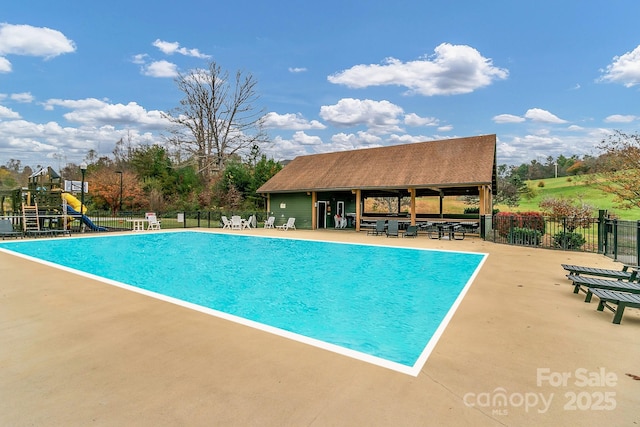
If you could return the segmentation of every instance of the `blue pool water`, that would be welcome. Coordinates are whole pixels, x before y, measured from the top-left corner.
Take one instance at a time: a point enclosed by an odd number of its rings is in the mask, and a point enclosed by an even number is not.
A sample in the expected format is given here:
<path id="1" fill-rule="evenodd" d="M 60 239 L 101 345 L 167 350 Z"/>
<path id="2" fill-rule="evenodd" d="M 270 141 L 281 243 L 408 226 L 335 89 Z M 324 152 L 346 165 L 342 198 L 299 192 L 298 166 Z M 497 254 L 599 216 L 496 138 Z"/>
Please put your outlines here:
<path id="1" fill-rule="evenodd" d="M 414 366 L 430 341 L 482 264 L 485 254 L 391 247 L 200 232 L 172 232 L 81 238 L 62 238 L 1 243 L 1 248 L 211 309 L 409 367 Z"/>

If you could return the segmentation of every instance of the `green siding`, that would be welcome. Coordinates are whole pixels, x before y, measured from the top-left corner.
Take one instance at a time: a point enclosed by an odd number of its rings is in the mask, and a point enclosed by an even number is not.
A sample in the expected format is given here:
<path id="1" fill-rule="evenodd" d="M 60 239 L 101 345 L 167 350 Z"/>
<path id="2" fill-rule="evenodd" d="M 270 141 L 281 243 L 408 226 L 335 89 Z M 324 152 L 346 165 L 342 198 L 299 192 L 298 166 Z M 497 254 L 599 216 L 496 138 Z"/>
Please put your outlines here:
<path id="1" fill-rule="evenodd" d="M 276 216 L 275 225 L 281 225 L 287 222 L 288 218 L 292 217 L 296 218 L 295 227 L 302 229 L 312 229 L 312 196 L 305 193 L 288 193 L 286 194 L 271 194 L 270 199 L 270 206 L 271 210 L 268 216 Z"/>
<path id="2" fill-rule="evenodd" d="M 275 224 L 280 225 L 286 222 L 289 217 L 296 217 L 296 228 L 305 229 L 312 229 L 312 217 L 314 210 L 312 204 L 312 197 L 304 192 L 300 193 L 272 193 L 270 196 L 270 206 L 271 210 L 268 216 L 276 216 Z M 335 227 L 334 216 L 337 210 L 337 201 L 343 201 L 345 206 L 345 213 L 355 213 L 356 209 L 355 202 L 355 196 L 350 192 L 323 192 L 317 194 L 317 201 L 326 201 L 331 210 L 327 215 L 326 225 L 328 229 Z M 283 203 L 285 207 L 280 207 Z"/>

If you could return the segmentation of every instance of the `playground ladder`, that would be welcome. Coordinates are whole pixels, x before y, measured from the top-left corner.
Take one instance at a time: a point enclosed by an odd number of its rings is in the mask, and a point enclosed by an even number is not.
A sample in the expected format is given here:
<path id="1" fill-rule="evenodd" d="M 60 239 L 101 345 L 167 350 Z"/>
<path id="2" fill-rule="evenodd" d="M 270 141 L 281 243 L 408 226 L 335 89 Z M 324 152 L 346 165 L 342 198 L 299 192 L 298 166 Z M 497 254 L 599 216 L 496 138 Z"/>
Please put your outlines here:
<path id="1" fill-rule="evenodd" d="M 23 228 L 25 232 L 40 232 L 40 225 L 38 213 L 37 203 L 33 206 L 26 205 L 22 202 L 23 224 Z"/>

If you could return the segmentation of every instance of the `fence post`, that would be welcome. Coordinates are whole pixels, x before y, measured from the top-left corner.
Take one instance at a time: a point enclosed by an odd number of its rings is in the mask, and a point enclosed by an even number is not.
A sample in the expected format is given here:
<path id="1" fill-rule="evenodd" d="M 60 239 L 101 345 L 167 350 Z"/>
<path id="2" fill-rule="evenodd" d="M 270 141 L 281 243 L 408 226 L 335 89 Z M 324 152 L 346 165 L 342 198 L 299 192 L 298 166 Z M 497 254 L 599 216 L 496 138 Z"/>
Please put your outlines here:
<path id="1" fill-rule="evenodd" d="M 606 246 L 606 238 L 607 234 L 606 233 L 605 217 L 607 210 L 599 210 L 598 219 L 598 230 L 597 234 L 598 238 L 598 254 L 605 254 Z"/>
<path id="2" fill-rule="evenodd" d="M 640 265 L 640 220 L 638 220 L 636 224 L 636 266 Z"/>
<path id="3" fill-rule="evenodd" d="M 612 260 L 617 261 L 618 256 L 618 220 L 614 218 L 613 223 L 613 255 L 614 255 Z"/>

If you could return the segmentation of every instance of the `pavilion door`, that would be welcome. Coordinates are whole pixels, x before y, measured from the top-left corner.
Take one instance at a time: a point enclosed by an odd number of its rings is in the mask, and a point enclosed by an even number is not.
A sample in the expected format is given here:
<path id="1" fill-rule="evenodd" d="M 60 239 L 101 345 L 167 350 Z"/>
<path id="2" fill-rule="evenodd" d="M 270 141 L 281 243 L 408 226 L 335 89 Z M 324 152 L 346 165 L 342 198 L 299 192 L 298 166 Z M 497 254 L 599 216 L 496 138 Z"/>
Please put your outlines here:
<path id="1" fill-rule="evenodd" d="M 317 204 L 318 204 L 317 213 L 317 227 L 318 229 L 322 229 L 326 228 L 327 206 L 327 202 L 325 201 L 318 201 Z"/>

